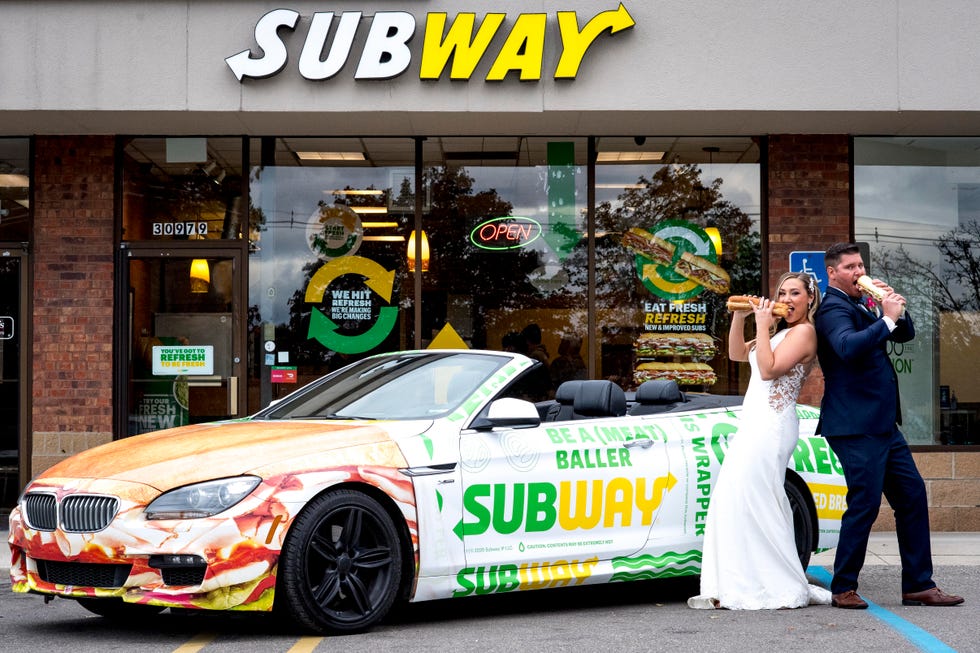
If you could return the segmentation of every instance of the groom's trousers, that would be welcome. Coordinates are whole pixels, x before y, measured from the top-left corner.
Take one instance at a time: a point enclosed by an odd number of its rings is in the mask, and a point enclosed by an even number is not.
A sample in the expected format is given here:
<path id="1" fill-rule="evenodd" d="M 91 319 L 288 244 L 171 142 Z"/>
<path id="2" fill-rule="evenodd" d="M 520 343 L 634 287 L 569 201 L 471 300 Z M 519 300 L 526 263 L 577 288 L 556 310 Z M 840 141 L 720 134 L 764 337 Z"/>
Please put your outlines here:
<path id="1" fill-rule="evenodd" d="M 902 593 L 918 592 L 934 587 L 927 498 L 924 483 L 902 434 L 896 426 L 890 433 L 871 435 L 833 436 L 826 439 L 842 465 L 848 487 L 847 508 L 842 519 L 839 544 L 836 552 L 831 592 L 837 594 L 858 588 L 858 576 L 864 563 L 870 532 L 879 512 L 883 493 L 895 514 L 895 522 L 902 567 Z"/>

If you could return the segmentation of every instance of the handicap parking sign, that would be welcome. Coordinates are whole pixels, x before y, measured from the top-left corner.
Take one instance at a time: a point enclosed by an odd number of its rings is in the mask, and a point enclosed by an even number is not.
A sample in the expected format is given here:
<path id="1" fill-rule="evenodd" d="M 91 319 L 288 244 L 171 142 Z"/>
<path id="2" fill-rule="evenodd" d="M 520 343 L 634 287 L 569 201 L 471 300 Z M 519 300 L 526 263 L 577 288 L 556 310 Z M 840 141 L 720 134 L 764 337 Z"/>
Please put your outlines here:
<path id="1" fill-rule="evenodd" d="M 789 270 L 792 272 L 802 272 L 809 273 L 814 279 L 822 293 L 826 293 L 828 279 L 824 259 L 824 251 L 792 251 L 789 257 Z"/>

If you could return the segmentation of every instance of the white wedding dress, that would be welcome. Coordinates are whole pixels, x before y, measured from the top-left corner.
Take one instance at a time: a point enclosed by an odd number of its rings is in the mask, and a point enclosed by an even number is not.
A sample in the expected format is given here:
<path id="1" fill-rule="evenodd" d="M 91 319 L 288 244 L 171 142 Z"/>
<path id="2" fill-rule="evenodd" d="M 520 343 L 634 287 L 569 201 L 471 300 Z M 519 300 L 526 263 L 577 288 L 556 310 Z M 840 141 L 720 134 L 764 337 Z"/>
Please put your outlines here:
<path id="1" fill-rule="evenodd" d="M 786 466 L 797 443 L 800 424 L 794 406 L 809 369 L 799 363 L 784 376 L 768 381 L 762 379 L 758 368 L 755 348 L 750 351 L 751 378 L 744 400 L 738 433 L 728 447 L 708 509 L 703 549 L 700 595 L 688 600 L 691 608 L 721 608 L 742 610 L 795 608 L 813 604 L 830 604 L 831 596 L 828 590 L 808 583 L 797 554 L 791 510 L 784 488 Z M 790 329 L 784 329 L 771 339 L 774 350 Z"/>

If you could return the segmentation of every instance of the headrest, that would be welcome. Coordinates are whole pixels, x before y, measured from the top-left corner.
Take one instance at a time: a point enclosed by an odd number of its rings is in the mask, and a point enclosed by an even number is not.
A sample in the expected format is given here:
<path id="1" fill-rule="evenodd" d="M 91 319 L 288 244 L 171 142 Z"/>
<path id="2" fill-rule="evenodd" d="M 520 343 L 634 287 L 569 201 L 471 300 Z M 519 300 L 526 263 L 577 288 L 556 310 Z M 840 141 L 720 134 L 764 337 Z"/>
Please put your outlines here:
<path id="1" fill-rule="evenodd" d="M 653 379 L 643 382 L 637 389 L 635 395 L 636 403 L 645 404 L 666 404 L 682 402 L 684 398 L 676 381 L 669 379 Z"/>
<path id="2" fill-rule="evenodd" d="M 627 404 L 625 394 L 621 387 L 609 380 L 588 380 L 580 382 L 573 404 L 575 413 L 583 417 L 618 416 L 626 416 Z"/>
<path id="3" fill-rule="evenodd" d="M 558 403 L 571 405 L 574 401 L 576 393 L 579 387 L 584 382 L 581 380 L 569 380 L 560 384 L 556 390 L 555 399 Z"/>

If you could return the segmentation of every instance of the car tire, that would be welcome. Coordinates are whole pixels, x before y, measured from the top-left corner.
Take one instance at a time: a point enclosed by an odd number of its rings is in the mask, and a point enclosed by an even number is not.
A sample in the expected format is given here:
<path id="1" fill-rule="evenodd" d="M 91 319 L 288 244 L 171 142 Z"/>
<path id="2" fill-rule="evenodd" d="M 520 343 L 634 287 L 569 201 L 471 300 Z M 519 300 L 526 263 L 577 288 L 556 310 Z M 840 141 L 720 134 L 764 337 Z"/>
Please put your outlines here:
<path id="1" fill-rule="evenodd" d="M 808 566 L 813 547 L 815 532 L 815 524 L 809 501 L 804 493 L 795 482 L 788 479 L 784 482 L 784 488 L 788 498 L 793 518 L 796 549 L 804 571 Z"/>
<path id="2" fill-rule="evenodd" d="M 144 604 L 130 603 L 126 602 L 121 599 L 109 598 L 78 598 L 77 603 L 90 612 L 107 619 L 132 621 L 154 616 L 163 611 L 165 607 Z"/>
<path id="3" fill-rule="evenodd" d="M 393 519 L 378 501 L 361 492 L 343 489 L 320 495 L 304 508 L 292 525 L 284 543 L 279 563 L 275 610 L 305 628 L 320 633 L 351 633 L 365 630 L 384 618 L 397 598 L 401 582 L 402 564 L 401 544 Z"/>

